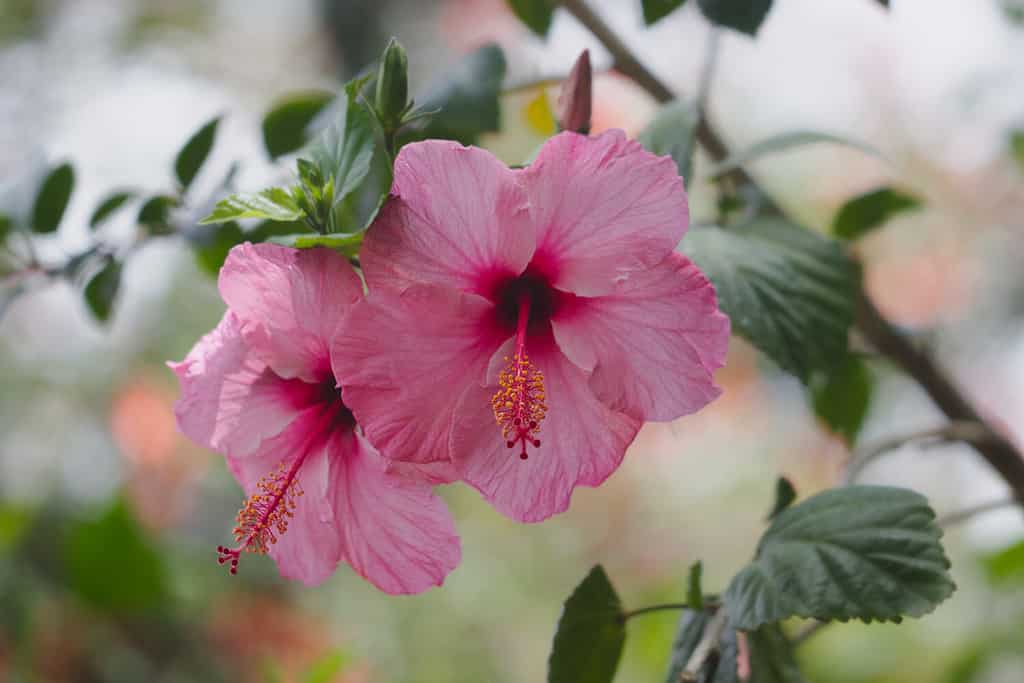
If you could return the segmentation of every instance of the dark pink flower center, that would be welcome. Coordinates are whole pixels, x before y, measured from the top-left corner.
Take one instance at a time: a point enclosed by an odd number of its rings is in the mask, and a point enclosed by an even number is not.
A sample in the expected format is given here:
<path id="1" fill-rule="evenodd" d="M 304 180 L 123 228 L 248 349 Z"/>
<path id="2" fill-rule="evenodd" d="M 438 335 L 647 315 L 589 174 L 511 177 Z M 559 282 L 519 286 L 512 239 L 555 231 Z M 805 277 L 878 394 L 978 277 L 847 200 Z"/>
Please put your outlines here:
<path id="1" fill-rule="evenodd" d="M 246 500 L 238 514 L 233 532 L 237 545 L 233 547 L 218 546 L 218 563 L 229 563 L 229 572 L 236 575 L 241 552 L 265 554 L 281 535 L 285 533 L 303 492 L 297 476 L 307 456 L 339 430 L 353 429 L 356 423 L 354 416 L 343 402 L 333 374 L 328 373 L 322 380 L 314 384 L 297 379 L 285 380 L 285 390 L 296 406 L 319 411 L 316 426 L 298 451 L 283 459 L 277 468 L 260 479 L 253 494 Z"/>

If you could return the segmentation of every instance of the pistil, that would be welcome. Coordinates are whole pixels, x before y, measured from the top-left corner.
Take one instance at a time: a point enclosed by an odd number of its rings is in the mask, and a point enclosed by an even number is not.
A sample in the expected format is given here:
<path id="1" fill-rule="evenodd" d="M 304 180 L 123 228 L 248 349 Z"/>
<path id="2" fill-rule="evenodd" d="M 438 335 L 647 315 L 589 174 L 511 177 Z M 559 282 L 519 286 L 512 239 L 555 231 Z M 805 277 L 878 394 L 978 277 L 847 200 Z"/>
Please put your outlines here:
<path id="1" fill-rule="evenodd" d="M 517 322 L 513 356 L 504 358 L 507 364 L 499 376 L 499 389 L 493 396 L 491 402 L 494 416 L 509 449 L 520 446 L 520 459 L 528 459 L 527 446 L 540 447 L 541 443 L 538 436 L 540 425 L 547 412 L 543 375 L 530 361 L 526 351 L 526 335 L 529 323 L 531 300 L 528 294 L 522 293 L 518 300 Z"/>

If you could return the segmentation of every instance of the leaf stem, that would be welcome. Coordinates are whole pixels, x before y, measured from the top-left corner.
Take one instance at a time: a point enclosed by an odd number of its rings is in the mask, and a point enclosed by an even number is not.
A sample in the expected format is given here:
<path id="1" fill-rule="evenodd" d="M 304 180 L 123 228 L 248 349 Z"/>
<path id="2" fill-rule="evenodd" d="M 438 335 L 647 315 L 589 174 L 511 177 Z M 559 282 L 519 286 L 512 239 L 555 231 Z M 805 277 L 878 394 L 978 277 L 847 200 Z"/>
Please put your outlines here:
<path id="1" fill-rule="evenodd" d="M 930 442 L 929 446 L 954 442 L 961 442 L 976 446 L 985 442 L 988 437 L 988 431 L 981 423 L 966 421 L 955 421 L 943 426 L 885 439 L 858 451 L 847 463 L 843 478 L 846 485 L 852 484 L 867 466 L 881 457 L 914 442 Z"/>
<path id="2" fill-rule="evenodd" d="M 666 603 L 640 608 L 635 610 L 627 611 L 622 614 L 622 619 L 625 621 L 633 617 L 659 611 L 691 609 L 687 603 Z"/>
<path id="3" fill-rule="evenodd" d="M 1023 502 L 1018 498 L 1010 497 L 980 504 L 958 511 L 943 516 L 937 519 L 936 524 L 943 528 L 948 528 L 968 521 L 979 515 L 998 510 L 1019 505 Z"/>
<path id="4" fill-rule="evenodd" d="M 718 650 L 719 644 L 727 622 L 726 610 L 719 609 L 708 624 L 701 639 L 696 646 L 679 677 L 679 683 L 694 683 L 698 681 L 700 672 L 711 655 Z"/>

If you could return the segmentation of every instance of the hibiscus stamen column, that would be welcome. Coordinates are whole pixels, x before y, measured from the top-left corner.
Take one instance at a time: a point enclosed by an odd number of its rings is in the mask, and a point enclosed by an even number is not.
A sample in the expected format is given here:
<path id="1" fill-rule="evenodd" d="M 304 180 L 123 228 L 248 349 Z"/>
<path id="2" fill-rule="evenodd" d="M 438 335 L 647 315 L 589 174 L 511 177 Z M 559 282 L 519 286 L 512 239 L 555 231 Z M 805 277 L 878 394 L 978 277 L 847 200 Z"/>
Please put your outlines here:
<path id="1" fill-rule="evenodd" d="M 257 485 L 257 492 L 250 496 L 237 515 L 237 524 L 233 531 L 238 546 L 232 548 L 218 546 L 218 563 L 223 564 L 230 561 L 230 574 L 236 574 L 241 552 L 263 554 L 287 531 L 289 522 L 297 505 L 297 498 L 304 495 L 296 476 L 306 457 L 303 453 L 289 464 L 283 461 L 276 470 L 260 479 Z"/>
<path id="2" fill-rule="evenodd" d="M 499 388 L 492 398 L 492 407 L 496 421 L 500 427 L 507 446 L 510 450 L 520 443 L 521 449 L 519 457 L 524 460 L 528 458 L 527 443 L 538 449 L 542 443 L 537 436 L 540 424 L 547 412 L 543 375 L 531 362 L 526 352 L 526 338 L 532 301 L 528 293 L 519 295 L 518 304 L 516 333 L 513 356 L 503 358 L 508 364 L 499 377 Z"/>

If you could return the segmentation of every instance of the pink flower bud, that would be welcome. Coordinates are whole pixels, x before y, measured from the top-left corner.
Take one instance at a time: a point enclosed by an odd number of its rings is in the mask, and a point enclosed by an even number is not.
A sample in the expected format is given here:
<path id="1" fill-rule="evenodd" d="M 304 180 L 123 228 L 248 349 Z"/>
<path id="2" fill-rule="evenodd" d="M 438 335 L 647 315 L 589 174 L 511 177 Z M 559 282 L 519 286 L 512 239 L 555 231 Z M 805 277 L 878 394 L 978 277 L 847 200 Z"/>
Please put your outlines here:
<path id="1" fill-rule="evenodd" d="M 592 72 L 589 54 L 589 50 L 584 50 L 579 57 L 562 87 L 558 101 L 558 121 L 561 129 L 587 134 L 591 126 L 592 94 Z"/>

